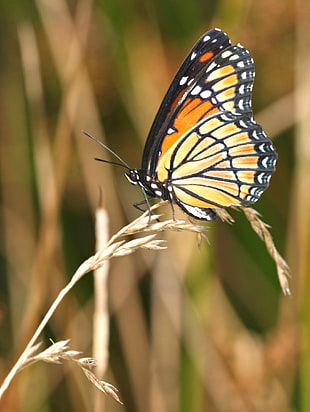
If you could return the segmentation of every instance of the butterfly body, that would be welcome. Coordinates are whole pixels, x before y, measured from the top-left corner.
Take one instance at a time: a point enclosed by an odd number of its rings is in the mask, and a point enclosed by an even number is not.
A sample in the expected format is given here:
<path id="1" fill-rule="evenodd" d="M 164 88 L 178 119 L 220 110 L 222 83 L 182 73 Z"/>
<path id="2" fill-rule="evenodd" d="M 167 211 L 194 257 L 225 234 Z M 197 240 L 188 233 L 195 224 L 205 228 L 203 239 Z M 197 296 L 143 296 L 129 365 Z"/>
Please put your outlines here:
<path id="1" fill-rule="evenodd" d="M 255 73 L 253 60 L 249 52 L 240 45 L 232 45 L 227 35 L 219 29 L 213 29 L 199 39 L 183 62 L 167 92 L 156 116 L 147 139 L 143 154 L 141 169 L 130 169 L 126 176 L 132 184 L 138 184 L 146 195 L 174 202 L 189 215 L 202 220 L 212 220 L 216 218 L 216 208 L 233 206 L 247 206 L 257 201 L 264 190 L 268 187 L 271 176 L 275 169 L 277 154 L 271 142 L 260 125 L 254 121 L 251 106 L 251 97 Z"/>

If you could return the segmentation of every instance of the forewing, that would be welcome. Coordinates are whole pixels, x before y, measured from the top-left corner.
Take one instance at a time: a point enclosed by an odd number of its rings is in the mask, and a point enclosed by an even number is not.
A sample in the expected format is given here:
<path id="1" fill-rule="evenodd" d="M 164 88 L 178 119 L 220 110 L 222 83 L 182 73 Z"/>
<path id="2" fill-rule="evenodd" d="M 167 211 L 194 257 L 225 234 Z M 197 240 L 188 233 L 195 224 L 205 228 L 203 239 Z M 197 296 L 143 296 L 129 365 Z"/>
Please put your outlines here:
<path id="1" fill-rule="evenodd" d="M 256 202 L 268 186 L 272 174 L 275 170 L 277 155 L 272 144 L 261 127 L 250 118 L 247 114 L 239 115 L 229 112 L 219 112 L 201 121 L 174 144 L 160 159 L 158 167 L 158 180 L 163 181 L 168 180 L 171 184 L 173 196 L 177 204 L 189 214 L 199 219 L 208 220 L 209 208 L 227 207 L 232 205 L 245 206 Z"/>
<path id="2" fill-rule="evenodd" d="M 187 92 L 190 83 L 193 82 L 210 61 L 222 51 L 231 45 L 230 41 L 226 33 L 218 29 L 213 29 L 206 33 L 198 40 L 189 53 L 180 67 L 173 80 L 164 98 L 153 123 L 148 136 L 144 150 L 142 164 L 142 168 L 146 171 L 149 167 L 150 159 L 159 148 L 162 140 L 166 133 L 165 130 L 167 126 L 167 120 L 175 110 L 182 98 Z M 155 156 L 156 160 L 158 156 Z"/>
<path id="3" fill-rule="evenodd" d="M 150 174 L 154 174 L 160 157 L 164 155 L 185 133 L 196 125 L 199 121 L 210 116 L 215 113 L 223 111 L 229 111 L 234 114 L 240 114 L 252 117 L 251 102 L 251 97 L 255 73 L 253 60 L 248 51 L 240 45 L 234 45 L 222 50 L 204 65 L 194 79 L 188 80 L 186 89 L 175 105 L 163 124 L 160 134 L 153 140 L 153 145 L 144 165 Z"/>

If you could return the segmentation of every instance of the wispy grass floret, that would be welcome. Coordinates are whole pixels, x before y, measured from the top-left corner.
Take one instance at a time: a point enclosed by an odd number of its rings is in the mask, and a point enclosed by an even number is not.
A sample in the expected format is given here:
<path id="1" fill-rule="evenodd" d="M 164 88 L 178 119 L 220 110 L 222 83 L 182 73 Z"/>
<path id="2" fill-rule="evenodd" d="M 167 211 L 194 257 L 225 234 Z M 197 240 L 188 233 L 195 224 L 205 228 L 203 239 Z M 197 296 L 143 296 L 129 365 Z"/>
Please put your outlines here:
<path id="1" fill-rule="evenodd" d="M 96 360 L 90 357 L 80 357 L 82 352 L 70 349 L 70 339 L 62 340 L 54 343 L 46 349 L 41 352 L 36 353 L 41 345 L 41 343 L 37 344 L 30 348 L 24 360 L 22 369 L 39 361 L 43 361 L 49 363 L 62 364 L 62 361 L 72 361 L 81 369 L 90 382 L 103 392 L 111 396 L 117 401 L 122 404 L 122 403 L 118 395 L 118 390 L 114 386 L 107 382 L 97 378 L 92 371 L 96 366 Z"/>

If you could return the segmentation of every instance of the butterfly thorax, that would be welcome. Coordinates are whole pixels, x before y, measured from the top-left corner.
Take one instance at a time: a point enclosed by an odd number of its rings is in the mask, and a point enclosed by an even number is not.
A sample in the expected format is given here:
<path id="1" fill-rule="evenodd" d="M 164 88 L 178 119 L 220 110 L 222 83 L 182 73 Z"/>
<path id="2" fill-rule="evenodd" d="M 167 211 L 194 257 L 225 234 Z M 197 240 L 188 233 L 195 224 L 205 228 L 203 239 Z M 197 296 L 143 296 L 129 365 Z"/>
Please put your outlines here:
<path id="1" fill-rule="evenodd" d="M 167 181 L 163 182 L 159 181 L 156 175 L 152 176 L 148 175 L 147 172 L 142 169 L 131 169 L 125 175 L 131 184 L 140 186 L 144 192 L 148 195 L 152 197 L 157 197 L 162 199 L 167 200 L 171 199 L 169 188 L 169 182 Z"/>

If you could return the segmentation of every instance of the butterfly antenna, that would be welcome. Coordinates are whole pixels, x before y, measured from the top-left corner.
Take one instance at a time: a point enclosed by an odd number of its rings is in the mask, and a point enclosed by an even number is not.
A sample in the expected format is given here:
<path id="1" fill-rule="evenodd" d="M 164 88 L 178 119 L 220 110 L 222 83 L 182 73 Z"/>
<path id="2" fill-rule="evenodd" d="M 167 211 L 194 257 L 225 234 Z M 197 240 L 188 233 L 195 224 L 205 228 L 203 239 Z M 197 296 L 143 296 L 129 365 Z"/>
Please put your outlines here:
<path id="1" fill-rule="evenodd" d="M 124 167 L 128 170 L 130 170 L 131 169 L 127 163 L 118 155 L 111 149 L 103 143 L 87 132 L 82 130 L 83 134 L 85 134 L 85 135 L 99 144 L 103 147 L 118 159 L 121 163 L 117 163 L 112 161 L 108 161 L 103 159 L 96 158 L 96 160 L 101 161 L 107 163 L 113 164 Z"/>
<path id="2" fill-rule="evenodd" d="M 94 160 L 110 164 L 122 167 L 128 170 L 129 169 L 127 165 L 120 163 L 104 159 L 98 158 L 94 158 Z"/>

